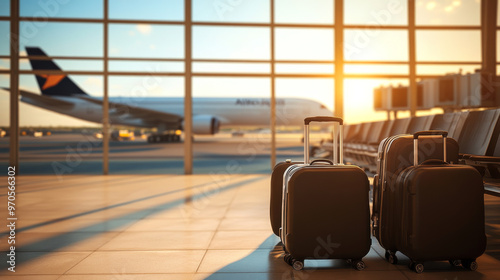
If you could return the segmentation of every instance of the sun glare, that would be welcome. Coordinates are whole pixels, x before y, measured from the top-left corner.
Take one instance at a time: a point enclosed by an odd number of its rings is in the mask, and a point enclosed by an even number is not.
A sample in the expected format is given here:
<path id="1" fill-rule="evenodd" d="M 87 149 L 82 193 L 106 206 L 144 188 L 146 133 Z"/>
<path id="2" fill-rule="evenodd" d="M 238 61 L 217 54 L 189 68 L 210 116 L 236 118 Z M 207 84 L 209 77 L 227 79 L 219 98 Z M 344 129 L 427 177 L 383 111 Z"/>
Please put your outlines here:
<path id="1" fill-rule="evenodd" d="M 372 79 L 346 79 L 344 83 L 344 118 L 347 123 L 357 123 L 361 122 L 382 120 L 386 119 L 387 115 L 385 112 L 375 112 L 373 108 L 373 89 L 382 85 L 386 86 L 391 84 L 394 85 L 405 84 L 405 80 L 394 80 Z"/>

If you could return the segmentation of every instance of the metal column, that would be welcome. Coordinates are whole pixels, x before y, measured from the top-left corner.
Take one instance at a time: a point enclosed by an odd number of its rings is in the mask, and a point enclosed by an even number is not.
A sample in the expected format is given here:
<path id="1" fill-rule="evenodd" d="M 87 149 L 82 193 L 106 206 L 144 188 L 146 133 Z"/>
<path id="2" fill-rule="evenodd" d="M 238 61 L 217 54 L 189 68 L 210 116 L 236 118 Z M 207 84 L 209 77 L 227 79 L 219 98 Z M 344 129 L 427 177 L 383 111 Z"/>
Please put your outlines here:
<path id="1" fill-rule="evenodd" d="M 491 1 L 481 1 L 481 35 L 482 57 L 482 73 L 487 74 L 495 75 L 496 71 L 496 53 L 497 17 L 497 9 L 498 1 L 493 0 Z"/>
<path id="2" fill-rule="evenodd" d="M 489 1 L 483 0 L 481 3 L 481 54 L 482 59 L 481 66 L 481 104 L 484 106 L 497 106 L 500 102 L 500 96 L 497 95 L 494 83 L 496 78 L 496 66 L 497 60 L 496 56 L 497 16 L 497 10 L 498 0 L 493 0 Z"/>
<path id="3" fill-rule="evenodd" d="M 418 100 L 417 95 L 416 68 L 416 33 L 415 10 L 415 0 L 409 0 L 408 3 L 408 40 L 409 48 L 409 104 L 411 117 L 416 117 L 417 104 Z"/>
<path id="4" fill-rule="evenodd" d="M 11 18 L 10 23 L 10 166 L 16 167 L 16 173 L 19 173 L 19 37 L 19 0 L 11 0 L 10 15 Z"/>
<path id="5" fill-rule="evenodd" d="M 103 117 L 102 121 L 103 137 L 102 142 L 103 140 L 103 174 L 105 175 L 109 174 L 109 148 L 110 130 L 109 111 L 108 88 L 108 0 L 103 0 L 104 5 L 103 26 L 103 92 L 104 93 L 103 100 Z"/>
<path id="6" fill-rule="evenodd" d="M 271 114 L 270 118 L 271 134 L 271 170 L 276 164 L 276 100 L 275 93 L 276 89 L 275 82 L 275 57 L 274 53 L 275 49 L 275 44 L 274 11 L 274 0 L 271 0 L 270 3 L 270 37 L 271 71 Z"/>
<path id="7" fill-rule="evenodd" d="M 193 145 L 192 122 L 192 18 L 191 7 L 192 5 L 191 0 L 185 0 L 185 85 L 184 108 L 184 174 L 192 174 L 193 170 L 193 150 L 192 143 Z"/>
<path id="8" fill-rule="evenodd" d="M 335 54 L 334 58 L 335 68 L 335 82 L 334 115 L 337 117 L 344 118 L 344 100 L 343 96 L 344 92 L 344 44 L 344 24 L 343 15 L 344 11 L 343 6 L 343 0 L 335 0 L 335 29 L 334 27 L 335 35 Z"/>

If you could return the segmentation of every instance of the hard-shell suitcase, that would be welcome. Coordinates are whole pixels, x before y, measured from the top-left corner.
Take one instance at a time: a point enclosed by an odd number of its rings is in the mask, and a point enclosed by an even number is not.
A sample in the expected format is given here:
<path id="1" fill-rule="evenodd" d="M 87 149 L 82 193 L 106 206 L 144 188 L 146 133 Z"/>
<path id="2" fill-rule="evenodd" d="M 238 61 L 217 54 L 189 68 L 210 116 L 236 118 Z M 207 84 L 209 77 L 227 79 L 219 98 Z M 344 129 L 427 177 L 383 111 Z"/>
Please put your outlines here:
<path id="1" fill-rule="evenodd" d="M 414 153 L 413 136 L 409 135 L 397 135 L 386 138 L 379 143 L 377 165 L 377 173 L 374 177 L 373 186 L 372 225 L 373 234 L 377 239 L 380 244 L 386 251 L 385 258 L 391 263 L 397 263 L 396 253 L 398 246 L 399 230 L 397 226 L 400 220 L 400 212 L 397 211 L 399 201 L 395 196 L 396 185 L 396 180 L 400 172 L 413 164 Z M 418 153 L 419 163 L 429 159 L 438 159 L 442 158 L 443 150 L 441 139 L 435 136 L 425 136 L 420 139 L 421 144 Z M 458 162 L 458 144 L 453 138 L 447 138 L 446 143 L 447 159 L 451 162 Z"/>
<path id="2" fill-rule="evenodd" d="M 446 163 L 446 153 L 444 153 L 444 160 L 429 160 L 418 164 L 418 153 L 415 151 L 414 165 L 407 168 L 399 174 L 396 183 L 397 196 L 401 202 L 400 208 L 401 218 L 400 222 L 401 232 L 398 246 L 401 252 L 411 259 L 410 268 L 420 274 L 424 269 L 423 261 L 433 261 L 448 260 L 451 264 L 456 265 L 461 261 L 462 266 L 471 270 L 477 270 L 476 258 L 484 253 L 486 246 L 484 211 L 484 188 L 481 174 L 475 168 L 465 165 L 453 165 Z M 416 132 L 414 136 L 414 151 L 418 150 L 419 136 L 428 134 L 430 132 Z M 441 131 L 435 133 L 443 135 L 443 143 L 445 147 L 447 132 Z"/>
<path id="3" fill-rule="evenodd" d="M 278 163 L 273 169 L 271 177 L 270 188 L 270 221 L 272 229 L 275 235 L 279 236 L 279 230 L 281 226 L 282 195 L 283 191 L 283 175 L 286 170 L 290 165 L 302 163 L 303 162 L 293 162 L 290 160 L 286 160 L 286 161 Z"/>
<path id="4" fill-rule="evenodd" d="M 304 164 L 291 165 L 285 172 L 284 177 L 282 219 L 282 225 L 280 231 L 280 237 L 285 249 L 285 261 L 295 269 L 299 270 L 303 268 L 305 259 L 345 259 L 351 261 L 353 267 L 359 270 L 364 269 L 365 265 L 362 259 L 369 251 L 371 246 L 370 229 L 369 196 L 369 182 L 366 173 L 356 166 L 342 164 L 342 119 L 331 117 L 312 117 L 305 119 L 304 134 Z M 340 143 L 339 160 L 337 165 L 337 152 L 333 155 L 334 161 L 326 165 L 322 164 L 317 165 L 315 160 L 309 165 L 309 124 L 313 121 L 325 121 L 338 122 Z M 334 151 L 337 151 L 337 137 L 333 137 Z"/>

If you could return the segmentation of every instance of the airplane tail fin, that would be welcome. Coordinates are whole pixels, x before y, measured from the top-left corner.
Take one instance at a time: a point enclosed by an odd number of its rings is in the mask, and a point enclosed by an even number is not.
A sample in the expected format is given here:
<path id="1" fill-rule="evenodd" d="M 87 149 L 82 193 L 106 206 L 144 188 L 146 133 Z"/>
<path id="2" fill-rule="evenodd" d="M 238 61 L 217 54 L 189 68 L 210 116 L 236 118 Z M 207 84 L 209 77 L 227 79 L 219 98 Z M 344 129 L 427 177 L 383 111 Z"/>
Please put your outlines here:
<path id="1" fill-rule="evenodd" d="M 42 95 L 57 96 L 88 95 L 65 74 L 35 74 L 37 82 L 42 93 Z M 61 71 L 60 67 L 51 59 L 29 59 L 31 66 L 33 70 L 54 70 Z M 30 56 L 48 57 L 46 53 L 41 49 L 37 47 L 26 47 L 27 54 Z"/>

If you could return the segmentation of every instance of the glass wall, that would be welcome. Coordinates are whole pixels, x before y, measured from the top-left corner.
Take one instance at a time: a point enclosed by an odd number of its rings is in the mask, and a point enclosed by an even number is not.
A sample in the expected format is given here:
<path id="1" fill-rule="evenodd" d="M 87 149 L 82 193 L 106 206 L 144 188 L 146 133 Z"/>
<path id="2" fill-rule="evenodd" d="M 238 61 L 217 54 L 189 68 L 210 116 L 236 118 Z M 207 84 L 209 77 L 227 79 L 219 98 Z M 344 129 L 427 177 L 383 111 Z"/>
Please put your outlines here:
<path id="1" fill-rule="evenodd" d="M 109 96 L 110 136 L 109 170 L 112 174 L 135 173 L 184 173 L 184 103 L 186 77 L 192 76 L 194 173 L 267 173 L 271 164 L 271 95 L 276 97 L 277 162 L 286 158 L 300 159 L 302 151 L 300 119 L 305 115 L 334 113 L 335 85 L 343 87 L 344 117 L 346 124 L 387 118 L 387 114 L 373 109 L 373 88 L 383 85 L 409 85 L 410 68 L 415 66 L 418 79 L 441 76 L 449 73 L 472 72 L 481 66 L 480 1 L 415 1 L 415 41 L 416 65 L 410 65 L 410 31 L 408 23 L 408 0 L 343 1 L 343 22 L 336 22 L 335 0 L 304 1 L 300 0 L 213 1 L 191 0 L 192 13 L 191 37 L 186 37 L 185 0 L 148 0 L 139 2 L 131 0 L 50 1 L 20 0 L 20 88 L 25 92 L 20 107 L 20 126 L 27 137 L 21 137 L 21 163 L 32 173 L 55 173 L 53 165 L 75 157 L 81 163 L 70 168 L 60 167 L 67 173 L 101 173 L 103 168 L 102 111 L 105 96 Z M 9 87 L 9 41 L 0 42 L 0 87 Z M 10 1 L 0 1 L 0 34 L 9 34 Z M 326 127 L 318 127 L 313 130 L 317 141 L 331 133 Z M 8 116 L 8 94 L 1 94 L 1 114 Z M 336 57 L 336 37 L 342 37 L 343 57 Z M 93 146 L 91 151 L 75 153 L 85 140 Z M 7 160 L 7 150 L 1 147 L 0 158 Z M 9 126 L 8 118 L 3 117 L 0 127 Z M 8 141 L 2 137 L 2 147 L 7 147 Z M 185 65 L 188 53 L 191 65 Z M 407 109 L 398 116 L 410 114 Z M 34 136 L 41 130 L 42 137 Z"/>
<path id="2" fill-rule="evenodd" d="M 20 0 L 20 17 L 29 17 L 39 22 L 33 22 L 34 25 L 41 29 L 45 28 L 44 18 L 64 18 L 87 19 L 102 19 L 103 15 L 103 0 L 70 1 L 49 1 L 27 0 Z"/>
<path id="3" fill-rule="evenodd" d="M 303 118 L 308 116 L 319 115 L 331 115 L 334 107 L 334 80 L 330 78 L 314 78 L 276 78 L 276 92 L 277 104 L 276 108 L 277 130 L 277 162 L 289 159 L 296 161 L 303 161 Z M 323 139 L 330 138 L 332 125 L 321 125 L 317 123 L 312 123 L 310 130 L 310 141 L 311 145 L 317 145 Z"/>
<path id="4" fill-rule="evenodd" d="M 47 98 L 42 89 L 47 82 L 44 74 L 37 75 L 23 74 L 19 79 L 22 99 L 19 105 L 20 115 L 20 168 L 23 174 L 50 174 L 60 176 L 74 174 L 102 174 L 102 144 L 101 129 L 102 111 L 98 105 L 93 103 L 80 101 L 77 109 L 66 99 L 45 101 Z M 70 79 L 81 89 L 93 97 L 102 98 L 102 76 L 92 75 L 71 75 Z M 41 87 L 37 82 L 37 78 L 43 82 Z"/>
<path id="5" fill-rule="evenodd" d="M 270 7 L 269 0 L 237 1 L 216 1 L 196 0 L 192 0 L 192 20 L 195 22 L 228 23 L 270 23 Z"/>
<path id="6" fill-rule="evenodd" d="M 195 26 L 193 28 L 193 44 L 192 55 L 194 59 L 240 60 L 270 60 L 270 30 L 266 27 L 251 27 L 229 26 L 220 27 L 220 26 Z M 240 34 L 246 34 L 243 36 Z"/>
<path id="7" fill-rule="evenodd" d="M 407 25 L 408 21 L 407 17 L 408 13 L 407 1 L 379 0 L 366 1 L 364 0 L 351 0 L 349 1 L 344 1 L 344 22 L 348 25 L 368 25 L 375 26 L 398 25 Z M 416 2 L 422 2 L 421 0 Z"/>
<path id="8" fill-rule="evenodd" d="M 9 154 L 10 148 L 9 148 L 10 110 L 10 92 L 1 88 L 10 88 L 10 76 L 8 73 L 0 72 L 0 166 L 3 170 L 7 170 L 7 166 L 9 165 Z M 0 71 L 7 71 L 10 69 L 9 60 L 1 58 L 0 61 Z"/>
<path id="9" fill-rule="evenodd" d="M 433 27 L 432 30 L 426 29 L 417 30 L 416 35 L 417 72 L 418 75 L 443 75 L 453 73 L 472 73 L 481 66 L 481 62 L 480 1 L 449 1 L 445 2 L 437 1 L 416 1 L 416 21 L 417 27 L 422 26 Z"/>
<path id="10" fill-rule="evenodd" d="M 307 2 L 299 0 L 274 0 L 275 10 L 275 23 L 294 24 L 334 24 L 334 1 L 326 0 L 307 1 Z"/>
<path id="11" fill-rule="evenodd" d="M 0 16 L 3 16 L 8 17 L 10 14 L 10 0 L 5 0 L 7 1 L 0 1 Z"/>
<path id="12" fill-rule="evenodd" d="M 222 77 L 208 76 L 206 77 L 194 77 L 193 82 L 193 117 L 194 143 L 193 147 L 194 157 L 193 173 L 205 173 L 222 175 L 240 173 L 267 173 L 270 166 L 270 133 L 269 118 L 271 113 L 270 108 L 270 79 L 259 77 Z M 212 136 L 209 128 L 213 119 L 220 125 L 219 132 Z"/>
<path id="13" fill-rule="evenodd" d="M 152 58 L 156 59 L 165 58 L 177 58 L 182 59 L 184 56 L 184 27 L 181 25 L 164 25 L 156 24 L 137 23 L 133 24 L 109 24 L 109 38 L 108 53 L 110 58 Z M 135 70 L 140 73 L 142 69 L 139 68 Z"/>
<path id="14" fill-rule="evenodd" d="M 151 23 L 147 21 L 183 20 L 183 1 L 148 1 L 147 5 L 133 1 L 110 1 L 110 18 L 130 21 L 130 23 L 109 23 L 108 53 L 109 57 L 108 70 L 110 74 L 108 83 L 110 129 L 110 141 L 109 170 L 111 174 L 122 174 L 139 173 L 148 174 L 183 173 L 184 163 L 184 149 L 181 141 L 164 141 L 174 136 L 179 137 L 184 106 L 184 76 L 185 66 L 183 61 L 185 49 L 184 44 L 184 24 Z"/>
<path id="15" fill-rule="evenodd" d="M 171 114 L 182 115 L 184 108 L 184 77 L 171 77 L 156 75 L 154 71 L 149 74 L 135 75 L 110 75 L 108 89 L 109 95 L 109 109 L 111 130 L 110 149 L 110 162 L 109 166 L 111 174 L 128 174 L 132 173 L 151 174 L 164 174 L 169 173 L 182 174 L 184 166 L 184 151 L 182 142 L 151 143 L 151 137 L 168 133 L 175 133 L 175 130 L 180 129 L 179 125 L 168 126 L 168 120 L 163 114 Z"/>
<path id="16" fill-rule="evenodd" d="M 441 62 L 450 61 L 481 61 L 481 35 L 479 30 L 419 30 L 416 34 L 416 39 L 417 61 L 424 61 Z M 429 44 L 429 42 L 434 42 L 434 44 Z"/>
<path id="17" fill-rule="evenodd" d="M 10 53 L 9 40 L 0 40 L 0 168 L 6 171 L 9 164 L 9 144 L 10 112 L 10 92 L 1 88 L 10 88 L 10 58 L 9 60 Z M 0 34 L 4 34 L 5 38 L 10 34 L 10 25 L 7 19 L 10 14 L 10 0 L 5 1 L 0 1 L 0 17 L 6 17 L 0 21 Z"/>
<path id="18" fill-rule="evenodd" d="M 445 26 L 443 25 L 452 26 L 480 26 L 480 1 L 416 1 L 416 25 Z"/>
<path id="19" fill-rule="evenodd" d="M 378 87 L 383 86 L 385 87 L 390 86 L 398 87 L 399 86 L 408 86 L 409 83 L 408 79 L 345 79 L 344 89 L 352 94 L 344 96 L 344 106 L 351 109 L 345 112 L 345 119 L 347 124 L 350 124 L 370 121 L 387 120 L 387 112 L 383 111 L 379 111 L 375 112 L 373 108 L 374 108 L 373 90 Z M 398 112 L 398 117 L 402 117 L 409 116 L 409 112 Z"/>
<path id="20" fill-rule="evenodd" d="M 383 61 L 387 62 L 392 61 L 408 61 L 408 32 L 405 30 L 377 30 L 355 29 L 348 29 L 344 32 L 345 46 L 345 59 L 348 61 Z"/>
<path id="21" fill-rule="evenodd" d="M 142 1 L 126 0 L 108 0 L 109 6 L 109 12 L 108 17 L 111 19 L 119 19 L 143 21 L 147 20 L 170 21 L 184 21 L 184 0 L 171 0 L 167 1 L 159 0 L 146 0 Z"/>

